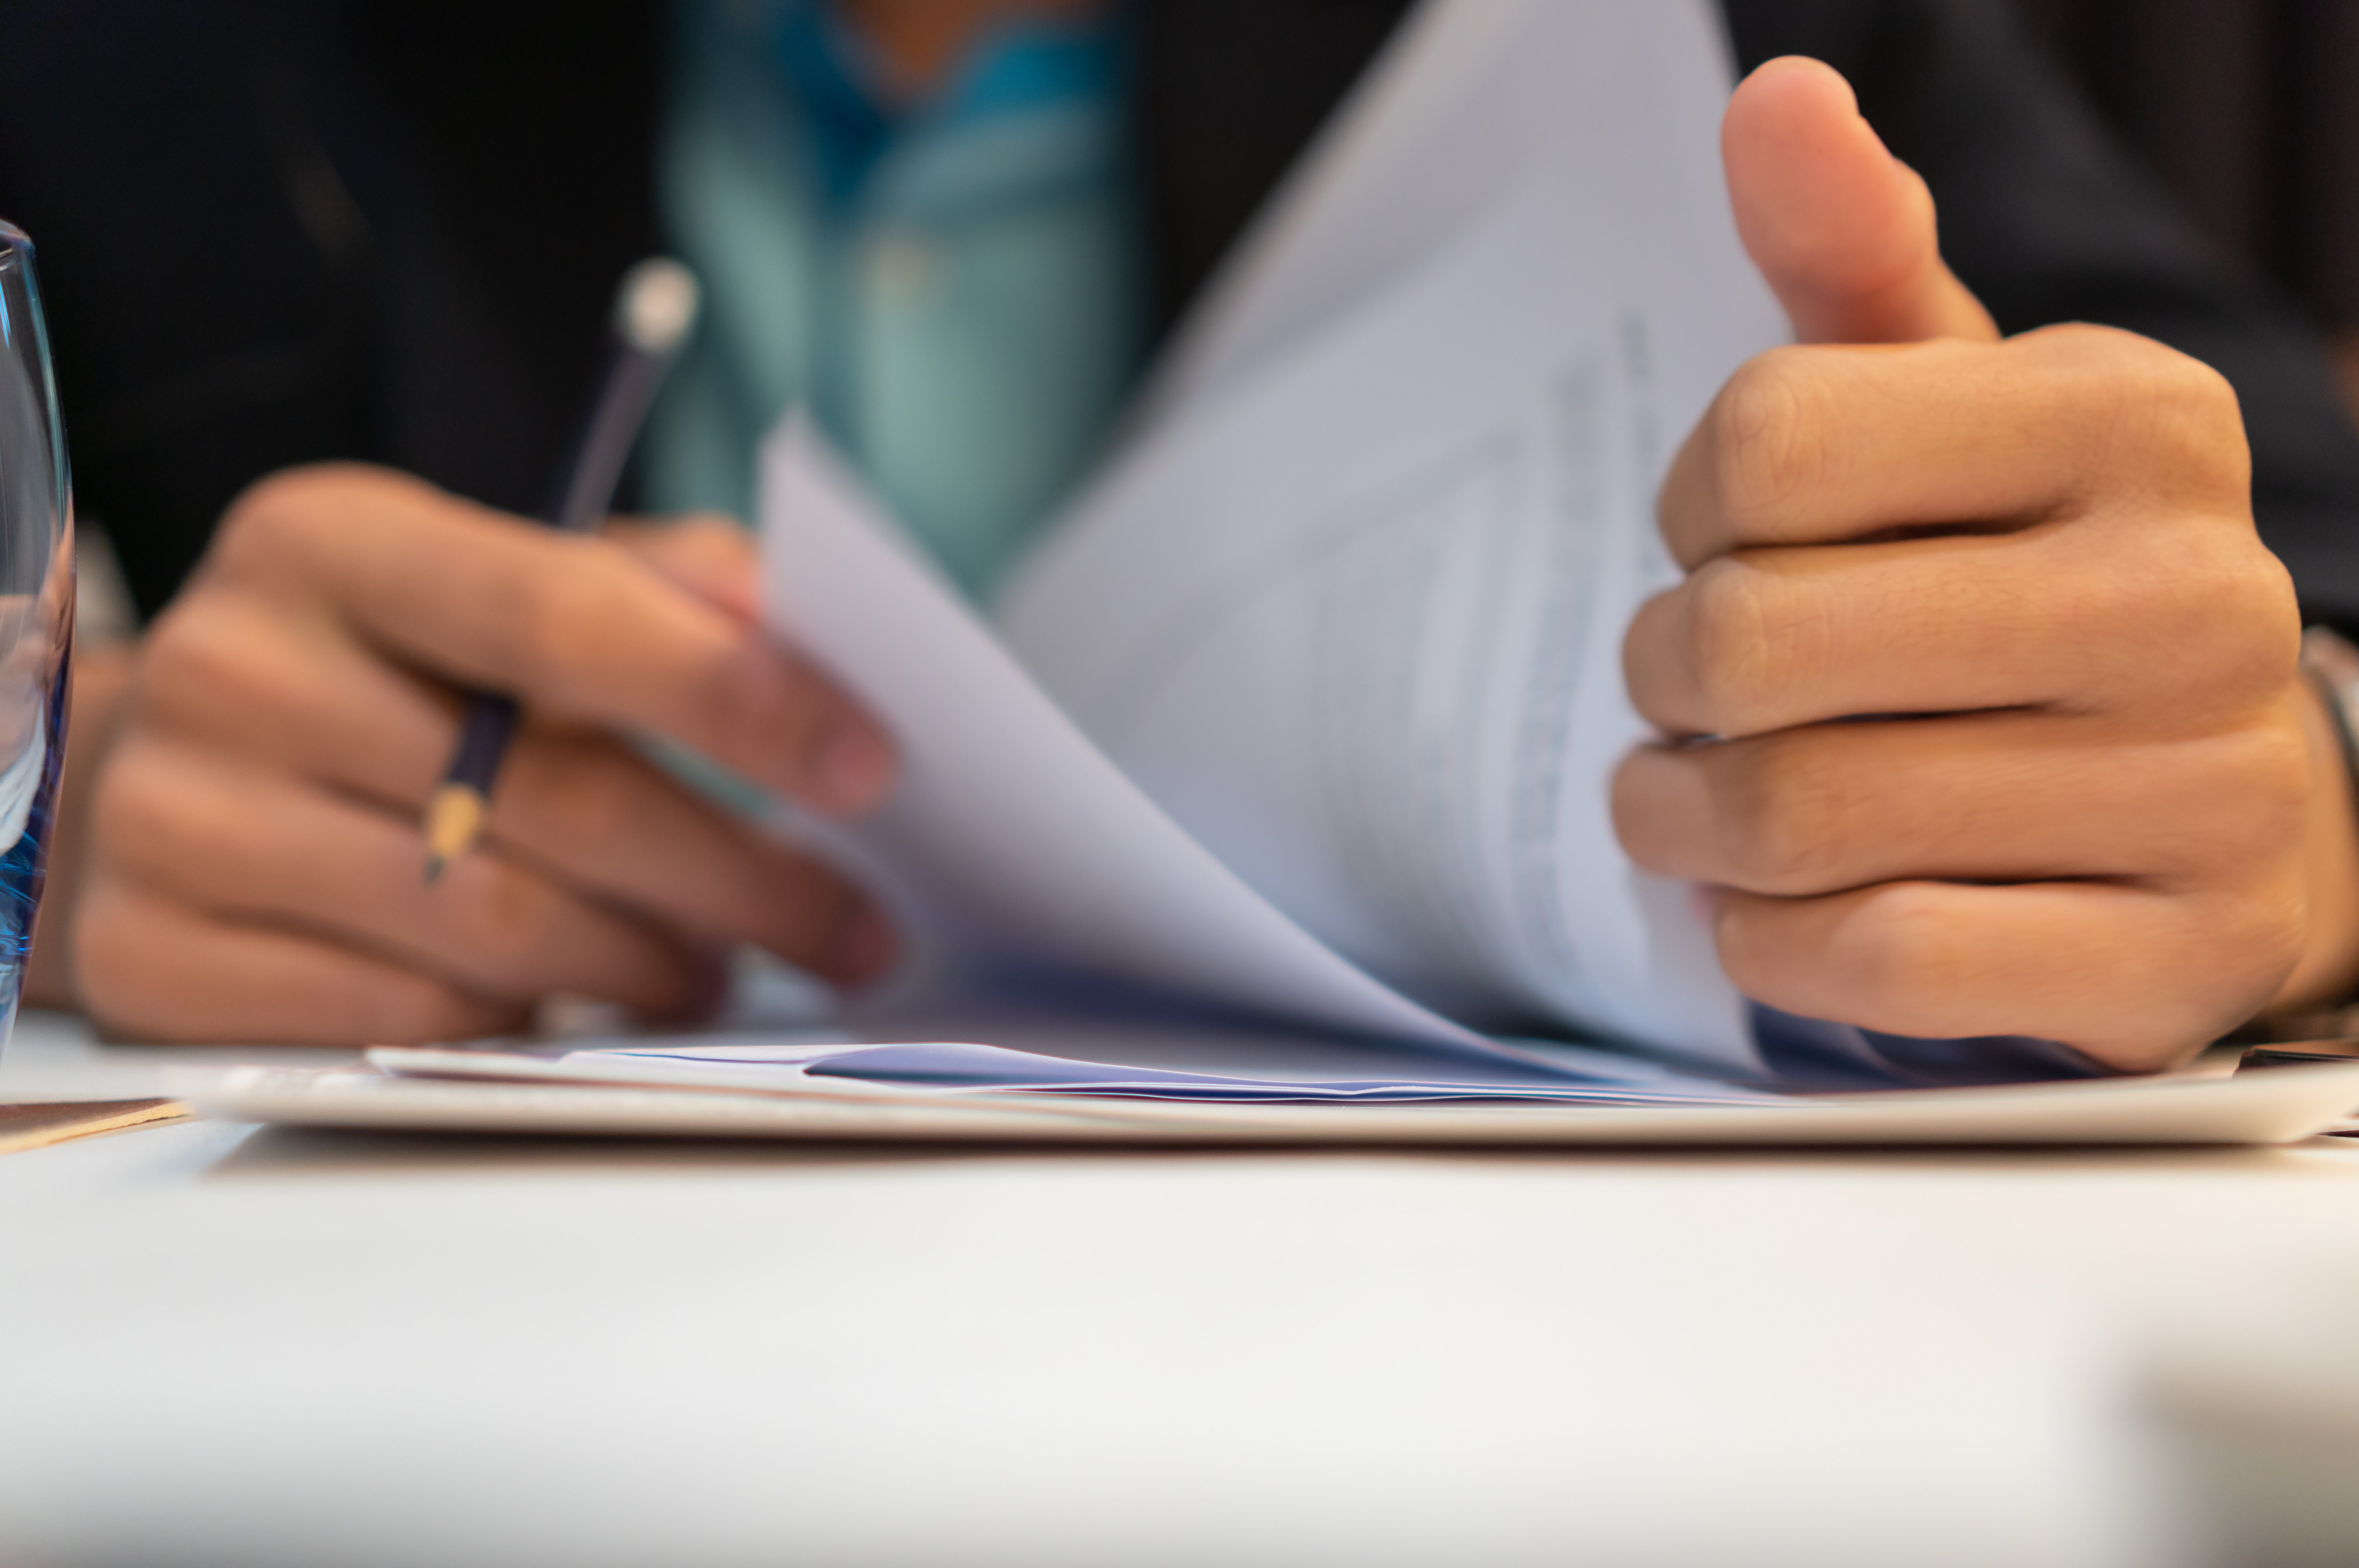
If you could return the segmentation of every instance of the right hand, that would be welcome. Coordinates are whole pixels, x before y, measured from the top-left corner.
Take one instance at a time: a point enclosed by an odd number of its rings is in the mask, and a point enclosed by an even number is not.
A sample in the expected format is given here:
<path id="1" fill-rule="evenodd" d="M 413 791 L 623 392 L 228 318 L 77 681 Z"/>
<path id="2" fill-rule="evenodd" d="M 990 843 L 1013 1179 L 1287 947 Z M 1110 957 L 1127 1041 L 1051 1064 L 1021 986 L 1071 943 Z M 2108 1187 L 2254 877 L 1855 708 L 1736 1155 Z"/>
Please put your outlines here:
<path id="1" fill-rule="evenodd" d="M 2024 1034 L 2060 1042 L 2118 1072 L 2171 1067 L 2267 1007 L 2295 1009 L 2346 992 L 2359 968 L 2359 848 L 2333 724 L 2297 666 L 2301 627 L 2291 582 L 2255 531 L 2245 429 L 2234 390 L 2215 371 L 2164 345 L 2110 327 L 2050 325 L 2007 339 L 1942 260 L 1929 188 L 1884 147 L 1841 76 L 1821 62 L 1789 58 L 1762 65 L 1730 100 L 1723 140 L 1738 232 L 1804 341 L 1758 356 L 1733 376 L 1672 463 L 1658 499 L 1663 538 L 1689 576 L 1640 609 L 1624 644 L 1633 702 L 1663 736 L 1625 759 L 1614 787 L 1616 829 L 1636 865 L 1710 887 L 1722 966 L 1744 995 L 1790 1013 L 1927 1039 Z"/>
<path id="2" fill-rule="evenodd" d="M 820 812 L 849 816 L 879 803 L 896 769 L 887 737 L 822 677 L 765 638 L 754 620 L 752 547 L 734 526 L 710 522 L 573 538 L 538 528 L 381 468 L 323 464 L 263 480 L 233 506 L 198 572 L 145 639 L 120 726 L 94 780 L 88 847 L 71 903 L 70 965 L 82 1006 L 109 1032 L 139 1039 L 367 1043 L 457 1039 L 516 1029 L 549 994 L 587 995 L 653 1018 L 691 1016 L 718 999 L 726 945 L 748 942 L 841 985 L 873 978 L 891 963 L 896 941 L 876 907 L 833 872 L 700 798 L 644 758 L 624 736 L 660 734 Z M 513 692 L 526 710 L 479 846 L 426 887 L 419 814 L 452 752 L 463 686 Z"/>

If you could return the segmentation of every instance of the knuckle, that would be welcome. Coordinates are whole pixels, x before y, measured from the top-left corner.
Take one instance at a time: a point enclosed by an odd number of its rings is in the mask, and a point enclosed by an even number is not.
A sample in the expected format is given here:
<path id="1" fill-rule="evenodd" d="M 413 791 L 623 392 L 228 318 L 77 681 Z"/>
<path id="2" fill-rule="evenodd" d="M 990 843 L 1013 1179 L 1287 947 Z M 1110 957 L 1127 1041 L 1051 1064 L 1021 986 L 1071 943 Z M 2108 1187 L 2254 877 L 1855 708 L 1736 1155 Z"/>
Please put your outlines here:
<path id="1" fill-rule="evenodd" d="M 2195 798 L 2234 805 L 2228 809 L 2190 813 L 2186 828 L 2178 835 L 2175 861 L 2201 882 L 2244 882 L 2274 875 L 2306 859 L 2308 814 L 2317 786 L 2309 738 L 2298 718 L 2289 714 L 2286 722 L 2254 725 L 2205 746 L 2210 763 L 2187 776 L 2184 788 Z"/>
<path id="2" fill-rule="evenodd" d="M 1623 757 L 1614 770 L 1609 786 L 1609 813 L 1618 844 L 1632 861 L 1646 869 L 1662 872 L 1669 869 L 1669 859 L 1657 825 L 1657 774 L 1662 761 L 1656 748 L 1640 746 Z"/>
<path id="3" fill-rule="evenodd" d="M 2262 726 L 2247 735 L 2244 768 L 2234 794 L 2222 798 L 2251 800 L 2265 815 L 2277 818 L 2285 826 L 2286 842 L 2305 849 L 2302 833 L 2309 805 L 2317 784 L 2309 738 L 2298 717 L 2285 724 Z M 2331 766 L 2342 767 L 2341 757 L 2333 757 Z"/>
<path id="4" fill-rule="evenodd" d="M 2071 406 L 2093 419 L 2100 445 L 2116 471 L 2130 474 L 2149 488 L 2199 498 L 2212 507 L 2242 513 L 2248 503 L 2250 461 L 2239 399 L 2229 379 L 2206 363 L 2144 336 L 2117 328 L 2071 322 L 2034 333 L 2064 365 Z"/>
<path id="5" fill-rule="evenodd" d="M 139 713 L 148 717 L 193 722 L 196 716 L 218 709 L 225 697 L 245 703 L 288 674 L 278 660 L 267 658 L 235 615 L 225 611 L 215 596 L 196 595 L 180 602 L 161 615 L 143 641 L 138 691 Z"/>
<path id="6" fill-rule="evenodd" d="M 1686 624 L 1687 664 L 1701 710 L 1714 734 L 1741 734 L 1788 684 L 1801 655 L 1795 637 L 1781 626 L 1769 580 L 1737 557 L 1723 557 L 1707 563 L 1690 578 Z"/>
<path id="7" fill-rule="evenodd" d="M 223 516 L 210 552 L 215 566 L 240 566 L 256 559 L 267 561 L 279 555 L 289 537 L 308 529 L 311 514 L 308 502 L 317 489 L 314 476 L 305 470 L 287 470 L 258 479 L 234 498 Z"/>
<path id="8" fill-rule="evenodd" d="M 229 643 L 208 600 L 201 596 L 184 596 L 163 613 L 150 627 L 141 644 L 138 691 L 142 711 L 172 710 L 188 697 L 201 695 L 217 685 Z"/>
<path id="9" fill-rule="evenodd" d="M 102 1026 L 112 1029 L 119 1023 L 126 1002 L 125 993 L 137 971 L 136 958 L 145 944 L 131 909 L 102 867 L 96 867 L 89 887 L 74 905 L 73 944 L 76 985 L 85 1007 Z"/>
<path id="10" fill-rule="evenodd" d="M 2085 321 L 2066 321 L 2033 328 L 2009 341 L 2016 346 L 2068 363 L 2103 363 L 2125 352 L 2135 352 L 2154 345 L 2153 341 L 2121 328 Z"/>
<path id="11" fill-rule="evenodd" d="M 2300 615 L 2290 574 L 2247 528 L 2234 530 L 2193 525 L 2176 528 L 2169 549 L 2156 552 L 2155 569 L 2132 574 L 2113 610 L 2128 627 L 2136 664 L 2159 677 L 2190 717 L 2204 713 L 2209 704 L 2193 698 L 2236 702 L 2278 694 L 2294 677 L 2299 658 Z"/>
<path id="12" fill-rule="evenodd" d="M 92 835 L 95 846 L 111 857 L 136 859 L 178 837 L 187 818 L 188 802 L 170 766 L 151 756 L 149 748 L 135 742 L 120 746 L 96 781 L 91 803 Z"/>
<path id="13" fill-rule="evenodd" d="M 1717 500 L 1724 514 L 1741 528 L 1773 527 L 1777 517 L 1828 480 L 1836 452 L 1823 416 L 1829 390 L 1821 357 L 1806 347 L 1786 346 L 1768 351 L 1740 366 L 1723 389 L 1710 411 Z"/>
<path id="14" fill-rule="evenodd" d="M 2136 333 L 2115 333 L 2122 346 L 2120 358 L 2134 373 L 2131 382 L 2141 402 L 2162 417 L 2187 420 L 2194 428 L 2217 433 L 2223 427 L 2241 427 L 2240 404 L 2231 383 L 2218 370 L 2200 359 Z"/>
<path id="15" fill-rule="evenodd" d="M 2302 823 L 2314 786 L 2310 744 L 2298 718 L 2289 717 L 2288 722 L 2256 725 L 2234 737 L 2225 778 L 2218 787 L 2218 800 L 2237 801 L 2237 816 L 2281 828 Z"/>
<path id="16" fill-rule="evenodd" d="M 523 802 L 552 840 L 574 844 L 603 845 L 623 840 L 645 825 L 646 803 L 635 775 L 641 765 L 618 745 L 594 738 L 549 737 L 533 746 L 525 762 Z"/>
<path id="17" fill-rule="evenodd" d="M 1846 989 L 1861 998 L 1863 1016 L 1872 1022 L 1879 1017 L 1901 1026 L 1895 1032 L 1916 1032 L 1909 1021 L 1930 1009 L 1944 1010 L 1978 993 L 1953 912 L 1943 908 L 1934 888 L 1926 884 L 1901 882 L 1877 888 L 1858 904 L 1834 931 L 1832 954 Z"/>
<path id="18" fill-rule="evenodd" d="M 2292 578 L 2283 563 L 2248 535 L 2234 540 L 2235 562 L 2221 572 L 2216 626 L 2228 645 L 2222 660 L 2223 673 L 2239 691 L 2275 691 L 2298 678 L 2302 622 Z"/>
<path id="19" fill-rule="evenodd" d="M 352 996 L 352 1010 L 343 1029 L 347 1039 L 373 1043 L 418 1044 L 478 1036 L 496 1029 L 504 1017 L 503 1010 L 468 997 L 424 975 L 401 972 L 391 974 Z"/>
<path id="20" fill-rule="evenodd" d="M 2159 376 L 2168 407 L 2190 421 L 2195 429 L 2215 437 L 2233 434 L 2241 447 L 2244 431 L 2240 399 L 2232 382 L 2215 367 L 2190 354 L 2163 348 L 2158 352 L 2163 368 Z"/>
<path id="21" fill-rule="evenodd" d="M 505 621 L 513 660 L 520 667 L 537 671 L 553 702 L 566 707 L 568 686 L 585 670 L 596 667 L 618 629 L 630 622 L 632 577 L 636 571 L 621 547 L 604 539 L 558 539 L 544 540 L 553 553 L 541 563 L 543 570 L 517 573 L 505 587 L 512 604 Z"/>
<path id="22" fill-rule="evenodd" d="M 1777 961 L 1764 938 L 1760 920 L 1738 910 L 1724 895 L 1719 903 L 1712 924 L 1715 953 L 1723 973 L 1733 986 L 1744 996 L 1776 1004 L 1782 986 L 1793 979 L 1790 966 Z"/>
<path id="23" fill-rule="evenodd" d="M 2172 1065 L 2250 1018 L 2266 1004 L 2300 961 L 2309 930 L 2309 915 L 2302 880 L 2298 872 L 2185 900 L 2175 933 L 2149 942 L 2145 953 L 2126 954 L 2106 979 L 2139 1002 L 2123 1009 L 2124 1038 L 2102 1042 L 2091 1054 L 2125 1071 L 2150 1071 Z"/>
<path id="24" fill-rule="evenodd" d="M 2184 354 L 2162 349 L 2147 356 L 2147 373 L 2142 384 L 2144 458 L 2158 473 L 2170 476 L 2180 489 L 2225 509 L 2245 510 L 2249 494 L 2250 456 L 2236 395 L 2226 378 L 2212 367 Z"/>
<path id="25" fill-rule="evenodd" d="M 169 958 L 173 949 L 187 940 L 191 929 L 185 910 L 110 876 L 96 877 L 76 905 L 74 923 L 74 980 L 82 1008 L 103 1038 L 160 1041 L 199 1039 L 210 1032 L 202 1019 L 191 1018 L 186 973 Z"/>
<path id="26" fill-rule="evenodd" d="M 495 856 L 478 856 L 468 882 L 462 936 L 470 970 L 484 980 L 498 982 L 503 989 L 531 993 L 540 988 L 537 976 L 564 946 L 561 915 L 556 893 L 538 878 Z"/>
<path id="27" fill-rule="evenodd" d="M 2228 944 L 2227 951 L 2243 956 L 2245 969 L 2264 972 L 2273 980 L 2281 978 L 2301 956 L 2309 924 L 2306 888 L 2297 866 L 2277 876 L 2257 878 L 2221 918 L 2217 932 Z"/>
<path id="28" fill-rule="evenodd" d="M 1748 744 L 1749 756 L 1726 769 L 1719 789 L 1724 857 L 1750 891 L 1786 895 L 1824 892 L 1836 881 L 1846 811 L 1838 769 L 1829 768 L 1807 737 L 1779 737 Z"/>
<path id="29" fill-rule="evenodd" d="M 2225 1020 L 2214 1033 L 2223 1032 L 2251 1015 L 2278 986 L 2301 960 L 2309 935 L 2310 922 L 2306 890 L 2298 876 L 2278 879 L 2245 900 L 2241 916 L 2231 920 L 2239 940 L 2236 950 L 2245 956 L 2246 985 L 2225 1010 Z"/>
<path id="30" fill-rule="evenodd" d="M 175 601 L 156 618 L 140 642 L 142 677 L 151 678 L 158 668 L 207 659 L 216 634 L 211 607 L 213 600 L 204 595 L 184 595 Z"/>
<path id="31" fill-rule="evenodd" d="M 560 991 L 582 992 L 636 1006 L 664 1006 L 676 1000 L 686 985 L 679 964 L 658 939 L 582 908 L 568 894 L 538 877 L 511 866 L 493 864 L 468 888 L 462 928 L 456 935 L 465 945 L 467 984 L 488 995 L 526 1002 Z"/>
<path id="32" fill-rule="evenodd" d="M 210 569 L 241 575 L 275 573 L 307 550 L 323 528 L 342 525 L 355 486 L 419 483 L 354 463 L 332 462 L 306 464 L 277 471 L 255 481 L 234 497 L 223 514 L 207 555 Z"/>

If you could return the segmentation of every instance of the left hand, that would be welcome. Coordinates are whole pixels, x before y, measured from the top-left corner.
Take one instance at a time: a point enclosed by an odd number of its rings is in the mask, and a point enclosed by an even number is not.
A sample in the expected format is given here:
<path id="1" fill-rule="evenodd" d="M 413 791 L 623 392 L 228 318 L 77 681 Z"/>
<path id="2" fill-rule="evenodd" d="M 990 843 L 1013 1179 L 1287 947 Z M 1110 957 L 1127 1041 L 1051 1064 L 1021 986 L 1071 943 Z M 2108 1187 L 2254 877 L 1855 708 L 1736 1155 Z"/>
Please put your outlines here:
<path id="1" fill-rule="evenodd" d="M 832 868 L 714 804 L 640 753 L 638 736 L 662 735 L 814 811 L 850 817 L 879 804 L 897 768 L 891 739 L 821 671 L 763 635 L 753 615 L 754 553 L 742 530 L 723 521 L 582 538 L 532 526 L 383 468 L 319 463 L 264 478 L 232 506 L 198 570 L 141 640 L 99 755 L 75 753 L 70 803 L 87 818 L 87 853 L 60 856 L 60 901 L 36 956 L 46 988 L 64 981 L 102 1029 L 135 1040 L 367 1044 L 467 1038 L 520 1028 L 542 998 L 569 993 L 615 1003 L 648 1019 L 695 1017 L 718 998 L 727 948 L 751 942 L 840 985 L 871 979 L 890 962 L 896 939 L 876 904 Z M 480 844 L 428 886 L 419 820 L 459 734 L 462 687 L 513 692 L 524 710 Z"/>
<path id="2" fill-rule="evenodd" d="M 2056 326 L 2006 340 L 1939 257 L 1930 195 L 1858 117 L 1841 77 L 1813 61 L 1765 65 L 1731 100 L 1723 141 L 1741 233 L 1805 340 L 1741 367 L 1677 457 L 1659 497 L 1662 528 L 1688 579 L 1642 609 L 1625 645 L 1633 701 L 1669 738 L 1629 757 L 1614 782 L 1616 827 L 1638 865 L 1713 887 L 1719 953 L 1740 991 L 1790 1012 L 1924 1038 L 2019 1033 L 2059 1040 L 2118 1069 L 2164 1067 L 2266 1008 L 2332 994 L 2359 972 L 2359 841 L 2334 732 L 2296 668 L 2299 625 L 2288 573 L 2258 540 L 2250 511 L 2248 454 L 2235 395 L 2210 368 L 2147 339 L 2097 326 Z"/>

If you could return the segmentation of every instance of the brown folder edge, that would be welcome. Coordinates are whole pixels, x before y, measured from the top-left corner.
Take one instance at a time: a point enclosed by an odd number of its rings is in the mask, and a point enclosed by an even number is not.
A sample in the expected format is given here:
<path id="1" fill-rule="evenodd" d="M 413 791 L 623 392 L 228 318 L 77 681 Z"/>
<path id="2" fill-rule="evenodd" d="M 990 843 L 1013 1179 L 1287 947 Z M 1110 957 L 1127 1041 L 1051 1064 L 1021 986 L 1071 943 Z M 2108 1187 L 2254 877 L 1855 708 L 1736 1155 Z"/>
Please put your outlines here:
<path id="1" fill-rule="evenodd" d="M 117 1101 L 34 1103 L 0 1105 L 0 1154 L 15 1153 L 73 1140 L 192 1119 L 192 1114 L 184 1103 L 164 1097 Z"/>

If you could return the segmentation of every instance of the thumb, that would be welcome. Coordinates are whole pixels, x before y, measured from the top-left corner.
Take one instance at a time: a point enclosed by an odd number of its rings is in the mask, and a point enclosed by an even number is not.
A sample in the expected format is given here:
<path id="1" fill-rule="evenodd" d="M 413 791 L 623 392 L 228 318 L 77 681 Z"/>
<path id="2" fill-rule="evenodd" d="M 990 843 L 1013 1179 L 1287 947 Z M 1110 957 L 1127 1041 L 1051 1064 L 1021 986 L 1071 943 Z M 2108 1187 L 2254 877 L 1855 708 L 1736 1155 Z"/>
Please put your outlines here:
<path id="1" fill-rule="evenodd" d="M 1853 91 L 1841 73 L 1815 60 L 1786 56 L 1760 66 L 1738 86 L 1725 112 L 1722 137 L 1723 161 L 1737 226 L 1745 247 L 1782 303 L 1800 341 L 1821 343 L 1906 343 L 1940 335 L 1993 342 L 2000 335 L 1990 315 L 1948 268 L 1940 256 L 1933 201 L 1923 179 L 1890 154 L 1859 113 Z"/>

